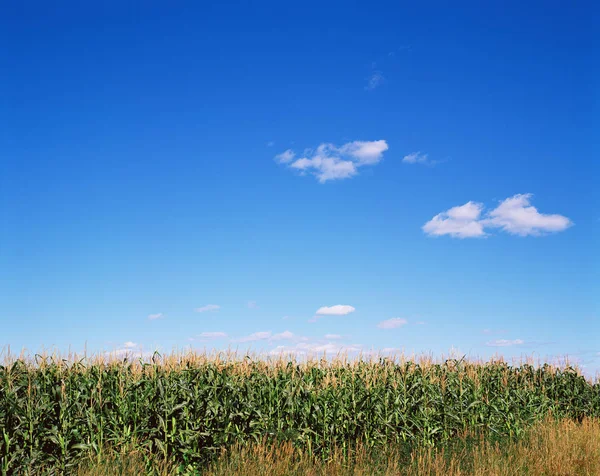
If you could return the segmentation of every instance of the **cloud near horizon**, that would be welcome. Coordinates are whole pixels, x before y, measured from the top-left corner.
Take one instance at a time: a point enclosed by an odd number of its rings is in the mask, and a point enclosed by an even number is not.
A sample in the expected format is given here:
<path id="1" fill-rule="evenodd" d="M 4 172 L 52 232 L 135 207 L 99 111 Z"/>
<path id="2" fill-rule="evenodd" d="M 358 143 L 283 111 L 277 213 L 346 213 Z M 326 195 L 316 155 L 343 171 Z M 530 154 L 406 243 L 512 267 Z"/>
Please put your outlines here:
<path id="1" fill-rule="evenodd" d="M 504 347 L 524 344 L 524 341 L 520 339 L 509 340 L 505 339 L 495 339 L 497 340 L 489 341 L 485 345 L 492 347 Z"/>
<path id="2" fill-rule="evenodd" d="M 373 357 L 390 356 L 402 352 L 402 349 L 391 347 L 376 349 L 366 347 L 362 344 L 355 343 L 353 344 L 342 344 L 338 342 L 308 342 L 304 341 L 291 346 L 280 345 L 269 351 L 269 355 L 274 356 L 314 357 L 319 356 L 333 357 L 337 355 L 358 357 L 360 355 L 366 358 Z"/>
<path id="3" fill-rule="evenodd" d="M 220 339 L 225 338 L 229 335 L 228 334 L 224 332 L 202 332 L 199 336 L 200 338 L 205 339 Z"/>
<path id="4" fill-rule="evenodd" d="M 293 346 L 288 346 L 280 345 L 270 351 L 269 354 L 273 356 L 284 355 L 309 356 L 313 355 L 332 355 L 348 353 L 357 353 L 363 351 L 363 346 L 359 344 L 344 345 L 332 342 L 323 343 L 315 342 L 300 342 Z"/>
<path id="5" fill-rule="evenodd" d="M 128 359 L 133 358 L 138 358 L 151 356 L 154 352 L 147 351 L 143 351 L 141 347 L 138 343 L 131 341 L 127 341 L 117 348 L 107 351 L 103 353 L 106 357 L 111 358 L 117 358 L 121 359 L 126 358 Z"/>
<path id="6" fill-rule="evenodd" d="M 237 338 L 232 339 L 232 342 L 244 343 L 244 342 L 267 341 L 290 340 L 297 337 L 291 332 L 287 330 L 280 333 L 274 334 L 270 331 L 262 331 L 253 333 L 249 335 Z"/>
<path id="7" fill-rule="evenodd" d="M 483 204 L 471 201 L 461 206 L 457 206 L 436 215 L 422 227 L 423 231 L 430 236 L 438 236 L 447 235 L 457 238 L 487 237 L 486 228 L 497 228 L 510 234 L 522 236 L 540 236 L 546 234 L 565 230 L 574 224 L 568 217 L 556 214 L 543 214 L 530 204 L 531 193 L 515 195 L 504 200 L 494 209 L 490 211 L 482 218 Z"/>
<path id="8" fill-rule="evenodd" d="M 271 340 L 277 341 L 278 340 L 285 340 L 292 339 L 296 336 L 291 332 L 287 330 L 282 332 L 281 333 L 275 334 L 271 337 Z"/>
<path id="9" fill-rule="evenodd" d="M 303 157 L 297 158 L 295 152 L 289 149 L 275 156 L 276 162 L 283 164 L 303 175 L 308 173 L 314 175 L 321 184 L 331 180 L 337 180 L 350 178 L 357 175 L 360 167 L 375 165 L 381 161 L 383 153 L 390 148 L 385 140 L 377 140 L 375 141 L 357 141 L 349 142 L 338 147 L 330 143 L 321 143 L 315 151 L 306 150 Z"/>

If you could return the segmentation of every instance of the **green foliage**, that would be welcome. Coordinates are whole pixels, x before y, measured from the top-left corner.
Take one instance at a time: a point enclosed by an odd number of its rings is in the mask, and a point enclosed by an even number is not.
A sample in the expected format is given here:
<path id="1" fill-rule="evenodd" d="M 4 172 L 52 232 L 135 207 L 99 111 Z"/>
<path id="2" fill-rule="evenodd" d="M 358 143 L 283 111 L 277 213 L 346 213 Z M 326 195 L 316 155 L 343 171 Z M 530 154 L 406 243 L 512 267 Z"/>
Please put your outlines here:
<path id="1" fill-rule="evenodd" d="M 323 361 L 301 364 L 294 362 L 228 361 L 182 357 L 156 363 L 120 362 L 69 363 L 65 361 L 46 359 L 34 364 L 18 360 L 0 368 L 0 474 L 22 474 L 43 467 L 67 473 L 77 466 L 84 455 L 101 454 L 104 448 L 130 448 L 137 445 L 143 451 L 184 466 L 205 464 L 215 458 L 223 448 L 246 443 L 289 441 L 313 455 L 326 457 L 332 447 L 347 448 L 360 441 L 373 448 L 382 445 L 435 445 L 467 432 L 491 433 L 499 437 L 520 435 L 528 426 L 550 414 L 557 418 L 600 417 L 600 383 L 592 384 L 574 370 L 526 365 L 514 367 L 501 363 L 478 364 L 454 360 L 438 364 L 395 363 L 389 360 L 327 363 Z"/>

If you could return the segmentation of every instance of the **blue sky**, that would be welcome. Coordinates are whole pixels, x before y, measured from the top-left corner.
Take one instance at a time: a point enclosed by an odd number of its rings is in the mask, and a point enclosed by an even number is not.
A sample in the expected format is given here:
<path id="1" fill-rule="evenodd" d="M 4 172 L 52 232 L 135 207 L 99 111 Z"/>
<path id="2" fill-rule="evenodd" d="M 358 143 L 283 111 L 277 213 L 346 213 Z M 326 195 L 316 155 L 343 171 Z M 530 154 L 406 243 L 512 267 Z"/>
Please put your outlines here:
<path id="1" fill-rule="evenodd" d="M 101 351 L 109 349 L 237 348 L 301 353 L 396 349 L 440 355 L 453 348 L 473 356 L 570 355 L 591 374 L 600 368 L 600 359 L 597 158 L 591 135 L 597 120 L 598 67 L 593 54 L 592 2 L 497 2 L 425 5 L 390 2 L 215 3 L 189 2 L 31 2 L 5 6 L 1 20 L 0 85 L 0 292 L 2 328 L 0 345 L 34 352 L 44 348 Z"/>

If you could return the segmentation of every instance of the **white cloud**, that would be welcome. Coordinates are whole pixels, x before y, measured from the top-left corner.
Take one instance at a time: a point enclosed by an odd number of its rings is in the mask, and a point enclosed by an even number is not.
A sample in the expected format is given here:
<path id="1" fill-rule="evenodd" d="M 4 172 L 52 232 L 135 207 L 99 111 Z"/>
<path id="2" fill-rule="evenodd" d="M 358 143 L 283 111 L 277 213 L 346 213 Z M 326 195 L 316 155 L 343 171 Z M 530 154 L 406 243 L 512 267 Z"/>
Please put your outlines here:
<path id="1" fill-rule="evenodd" d="M 151 356 L 154 352 L 143 351 L 141 346 L 137 343 L 132 341 L 127 341 L 118 347 L 114 349 L 104 352 L 104 355 L 108 358 L 129 359 L 146 357 Z"/>
<path id="2" fill-rule="evenodd" d="M 511 234 L 525 236 L 530 235 L 537 236 L 552 232 L 563 231 L 574 224 L 568 218 L 557 214 L 540 214 L 536 208 L 530 205 L 531 194 L 517 194 L 501 202 L 499 206 L 486 214 L 485 218 L 480 218 L 484 206 L 480 203 L 470 201 L 463 205 L 452 208 L 435 216 L 421 228 L 426 234 L 434 236 L 448 235 L 459 238 L 481 237 L 486 235 L 485 228 L 498 228 Z"/>
<path id="3" fill-rule="evenodd" d="M 104 352 L 104 356 L 110 359 L 129 359 L 127 360 L 136 359 L 144 359 L 151 358 L 154 354 L 154 352 L 148 351 L 142 351 L 141 348 L 130 348 L 122 347 L 120 348 Z"/>
<path id="4" fill-rule="evenodd" d="M 276 144 L 275 143 L 274 141 L 271 141 L 267 142 L 266 146 L 268 147 L 272 147 Z"/>
<path id="5" fill-rule="evenodd" d="M 286 346 L 280 345 L 268 352 L 272 355 L 289 355 L 289 354 L 302 356 L 319 355 L 332 355 L 348 353 L 355 353 L 363 351 L 363 346 L 359 344 L 343 345 L 331 342 L 326 343 L 310 342 L 299 342 L 293 346 Z"/>
<path id="6" fill-rule="evenodd" d="M 506 199 L 498 205 L 495 209 L 488 213 L 488 217 L 484 222 L 485 226 L 498 227 L 509 233 L 522 236 L 533 235 L 562 231 L 566 229 L 572 225 L 571 220 L 564 216 L 556 214 L 545 214 L 539 213 L 535 207 L 530 205 L 530 200 L 533 194 L 518 194 Z"/>
<path id="7" fill-rule="evenodd" d="M 257 332 L 250 334 L 250 335 L 235 339 L 233 339 L 233 342 L 250 342 L 271 339 L 272 335 L 271 331 L 259 331 L 261 332 Z"/>
<path id="8" fill-rule="evenodd" d="M 385 83 L 385 79 L 381 71 L 374 71 L 370 76 L 368 79 L 368 83 L 365 87 L 366 90 L 373 90 L 380 86 L 384 81 Z"/>
<path id="9" fill-rule="evenodd" d="M 287 150 L 275 156 L 275 160 L 279 163 L 288 163 L 292 161 L 295 157 L 295 153 L 290 149 L 287 149 Z"/>
<path id="10" fill-rule="evenodd" d="M 269 355 L 294 355 L 298 357 L 313 357 L 325 355 L 331 357 L 338 354 L 351 356 L 350 355 L 356 356 L 359 354 L 364 357 L 397 354 L 403 351 L 401 349 L 393 347 L 388 347 L 380 349 L 372 348 L 368 348 L 363 345 L 358 343 L 344 344 L 340 342 L 334 342 L 322 340 L 316 340 L 305 338 L 301 341 L 297 341 L 292 345 L 279 345 L 269 351 Z M 334 334 L 333 334 L 337 339 L 342 337 Z"/>
<path id="11" fill-rule="evenodd" d="M 496 347 L 504 347 L 509 346 L 520 345 L 524 344 L 524 341 L 520 339 L 509 340 L 505 339 L 497 339 L 492 341 L 488 341 L 486 344 L 487 346 Z"/>
<path id="12" fill-rule="evenodd" d="M 209 304 L 195 309 L 195 312 L 200 312 L 198 313 L 207 312 L 217 311 L 221 308 L 219 307 L 221 306 L 213 304 Z"/>
<path id="13" fill-rule="evenodd" d="M 120 349 L 116 349 L 109 351 L 105 352 L 105 355 L 109 357 L 110 358 L 130 358 L 137 354 L 138 353 L 134 353 L 134 349 L 128 348 L 118 348 Z"/>
<path id="14" fill-rule="evenodd" d="M 460 357 L 465 355 L 465 353 L 459 348 L 452 345 L 449 350 L 449 354 L 448 357 L 455 359 L 460 358 Z"/>
<path id="15" fill-rule="evenodd" d="M 385 329 L 391 329 L 401 327 L 407 324 L 409 322 L 405 319 L 401 318 L 392 318 L 379 322 L 377 325 L 378 328 Z"/>
<path id="16" fill-rule="evenodd" d="M 470 201 L 461 206 L 454 207 L 435 216 L 422 227 L 423 230 L 426 234 L 434 236 L 448 235 L 459 238 L 478 237 L 485 236 L 483 224 L 478 220 L 483 208 L 483 204 Z"/>
<path id="17" fill-rule="evenodd" d="M 155 313 L 157 314 L 152 314 L 148 315 L 148 319 L 150 320 L 154 320 L 159 319 L 163 317 L 163 314 L 161 313 Z"/>
<path id="18" fill-rule="evenodd" d="M 248 301 L 247 306 L 248 308 L 253 309 L 257 309 L 258 307 L 257 302 L 255 301 Z"/>
<path id="19" fill-rule="evenodd" d="M 207 339 L 218 339 L 225 338 L 229 335 L 228 334 L 224 332 L 202 332 L 199 336 L 200 338 Z"/>
<path id="20" fill-rule="evenodd" d="M 342 336 L 338 334 L 327 334 L 324 336 L 326 339 L 333 340 L 337 340 L 342 339 Z"/>
<path id="21" fill-rule="evenodd" d="M 414 152 L 405 156 L 402 160 L 405 163 L 413 164 L 422 163 L 422 164 L 429 163 L 428 155 L 420 152 Z"/>
<path id="22" fill-rule="evenodd" d="M 360 165 L 370 165 L 378 163 L 382 159 L 383 153 L 389 149 L 386 140 L 378 140 L 376 141 L 355 141 L 344 144 L 339 150 L 341 154 L 350 156 L 358 160 Z"/>
<path id="23" fill-rule="evenodd" d="M 244 342 L 267 341 L 292 340 L 298 339 L 302 341 L 302 338 L 297 336 L 288 330 L 278 333 L 274 334 L 270 331 L 262 331 L 253 333 L 249 335 L 233 339 L 232 338 L 232 342 L 238 342 L 242 343 Z"/>
<path id="24" fill-rule="evenodd" d="M 276 161 L 304 174 L 309 173 L 317 177 L 319 182 L 324 183 L 330 180 L 346 179 L 358 174 L 358 169 L 363 166 L 377 164 L 382 158 L 384 152 L 389 148 L 386 140 L 377 140 L 375 141 L 355 141 L 344 144 L 339 148 L 332 144 L 326 143 L 320 144 L 315 151 L 309 150 L 304 150 L 304 156 L 295 160 L 295 153 L 289 149 L 275 157 Z"/>
<path id="25" fill-rule="evenodd" d="M 402 352 L 402 349 L 398 348 L 391 347 L 388 347 L 384 348 L 379 351 L 376 350 L 372 352 L 373 354 L 377 355 L 378 353 L 393 354 L 399 353 Z"/>
<path id="26" fill-rule="evenodd" d="M 299 159 L 290 165 L 290 167 L 301 171 L 313 169 L 315 174 L 320 182 L 323 183 L 329 180 L 342 179 L 353 177 L 357 172 L 356 167 L 353 162 L 346 160 L 341 160 L 334 157 L 328 157 L 316 156 L 310 159 L 306 158 Z"/>
<path id="27" fill-rule="evenodd" d="M 351 313 L 355 311 L 355 307 L 348 305 L 336 305 L 328 307 L 326 306 L 320 308 L 316 311 L 316 315 L 346 315 Z"/>
<path id="28" fill-rule="evenodd" d="M 271 338 L 271 340 L 277 341 L 278 340 L 287 340 L 292 339 L 296 336 L 291 332 L 287 330 L 286 331 L 276 334 L 274 334 Z"/>
<path id="29" fill-rule="evenodd" d="M 505 330 L 497 329 L 491 329 L 487 328 L 489 329 L 483 329 L 482 332 L 484 334 L 502 334 L 507 332 Z"/>

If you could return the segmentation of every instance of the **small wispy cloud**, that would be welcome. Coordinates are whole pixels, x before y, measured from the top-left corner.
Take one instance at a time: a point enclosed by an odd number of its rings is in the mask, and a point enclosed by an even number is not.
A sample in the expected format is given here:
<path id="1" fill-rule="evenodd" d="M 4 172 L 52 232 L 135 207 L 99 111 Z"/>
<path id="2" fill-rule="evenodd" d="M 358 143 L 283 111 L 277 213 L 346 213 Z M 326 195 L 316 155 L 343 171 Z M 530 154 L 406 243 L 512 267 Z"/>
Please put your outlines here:
<path id="1" fill-rule="evenodd" d="M 247 303 L 247 307 L 251 309 L 258 309 L 258 306 L 256 301 L 248 301 Z"/>
<path id="2" fill-rule="evenodd" d="M 281 164 L 286 164 L 290 162 L 294 159 L 296 155 L 295 152 L 290 149 L 288 149 L 283 152 L 279 154 L 278 154 L 274 157 L 276 161 L 277 162 Z"/>
<path id="3" fill-rule="evenodd" d="M 405 156 L 402 160 L 403 162 L 411 164 L 422 163 L 426 163 L 428 160 L 428 155 L 420 152 L 414 152 Z"/>
<path id="4" fill-rule="evenodd" d="M 239 343 L 247 342 L 251 342 L 270 339 L 272 335 L 272 331 L 259 331 L 246 336 L 240 337 L 231 340 L 234 342 L 241 342 Z"/>
<path id="5" fill-rule="evenodd" d="M 364 357 L 371 356 L 389 356 L 400 353 L 402 349 L 393 347 L 379 348 L 370 348 L 358 343 L 352 343 L 332 342 L 332 340 L 339 340 L 342 336 L 335 334 L 329 334 L 324 337 L 327 340 L 317 339 L 302 338 L 291 344 L 285 345 L 278 345 L 269 352 L 270 355 L 292 355 L 300 357 L 316 356 L 323 355 L 330 357 L 337 355 L 350 355 L 355 356 L 360 355 Z"/>
<path id="6" fill-rule="evenodd" d="M 222 332 L 217 331 L 215 332 L 202 332 L 199 336 L 200 338 L 213 340 L 214 339 L 222 339 L 228 337 L 228 333 Z"/>
<path id="7" fill-rule="evenodd" d="M 409 322 L 405 319 L 401 318 L 392 318 L 379 322 L 377 325 L 378 328 L 385 329 L 392 329 L 401 327 L 407 324 Z"/>
<path id="8" fill-rule="evenodd" d="M 314 342 L 299 342 L 292 346 L 288 346 L 280 345 L 270 351 L 270 355 L 293 355 L 300 356 L 323 355 L 332 355 L 363 352 L 363 346 L 359 344 L 342 345 L 342 344 L 331 342 L 324 343 Z"/>
<path id="9" fill-rule="evenodd" d="M 132 358 L 138 354 L 138 352 L 135 352 L 134 349 L 122 347 L 123 348 L 120 348 L 105 352 L 105 356 L 106 355 L 112 358 Z"/>
<path id="10" fill-rule="evenodd" d="M 495 339 L 497 340 L 488 341 L 485 345 L 492 347 L 505 347 L 510 346 L 521 345 L 525 343 L 523 340 L 519 339 L 510 340 L 504 339 Z"/>
<path id="11" fill-rule="evenodd" d="M 152 355 L 152 352 L 144 352 L 139 344 L 132 341 L 128 341 L 114 349 L 104 352 L 104 355 L 111 358 L 118 358 L 120 359 L 125 358 L 129 359 L 145 357 Z"/>
<path id="12" fill-rule="evenodd" d="M 232 342 L 240 342 L 238 343 L 261 341 L 270 341 L 289 340 L 294 339 L 298 336 L 287 330 L 280 333 L 273 334 L 271 331 L 261 331 L 253 333 L 249 335 L 232 339 Z"/>
<path id="13" fill-rule="evenodd" d="M 296 336 L 291 332 L 287 330 L 286 331 L 276 334 L 273 335 L 270 340 L 276 341 L 279 340 L 289 340 L 294 338 Z"/>
<path id="14" fill-rule="evenodd" d="M 489 334 L 487 335 L 494 334 L 501 334 L 506 333 L 506 331 L 501 329 L 495 330 L 496 329 L 491 329 L 487 328 L 489 329 L 483 329 L 482 332 L 484 334 Z"/>
<path id="15" fill-rule="evenodd" d="M 357 310 L 353 306 L 347 305 L 335 305 L 329 307 L 325 306 L 318 309 L 315 314 L 318 315 L 346 315 L 351 313 Z"/>
<path id="16" fill-rule="evenodd" d="M 355 141 L 346 143 L 339 147 L 329 143 L 321 143 L 316 150 L 305 150 L 302 157 L 296 159 L 296 154 L 289 149 L 274 157 L 279 164 L 284 164 L 303 175 L 308 173 L 314 175 L 321 184 L 331 180 L 338 180 L 350 178 L 358 174 L 360 168 L 366 166 L 372 166 L 380 162 L 384 152 L 390 148 L 384 139 L 374 141 Z"/>
<path id="17" fill-rule="evenodd" d="M 217 311 L 221 308 L 219 307 L 221 306 L 213 304 L 209 304 L 195 309 L 195 312 L 201 313 L 204 312 L 212 312 Z"/>
<path id="18" fill-rule="evenodd" d="M 324 316 L 342 316 L 350 314 L 356 310 L 353 306 L 347 305 L 336 305 L 332 306 L 324 306 L 320 308 L 316 311 L 314 316 L 308 322 L 316 322 L 320 318 Z"/>
<path id="19" fill-rule="evenodd" d="M 154 314 L 149 314 L 147 318 L 150 320 L 154 320 L 158 319 L 163 318 L 163 313 L 158 313 Z"/>
<path id="20" fill-rule="evenodd" d="M 480 218 L 484 208 L 483 204 L 471 201 L 461 206 L 454 207 L 435 216 L 421 227 L 426 234 L 433 236 L 449 235 L 453 237 L 462 238 L 482 237 L 487 235 L 484 228 L 498 228 L 510 234 L 522 236 L 540 236 L 549 233 L 563 231 L 573 225 L 572 221 L 567 217 L 556 214 L 542 214 L 534 207 L 530 205 L 531 194 L 518 194 L 502 201 L 497 207 L 486 214 L 484 218 Z"/>
<path id="21" fill-rule="evenodd" d="M 445 161 L 443 160 L 434 160 L 430 159 L 429 155 L 425 153 L 419 151 L 408 154 L 403 157 L 402 162 L 408 164 L 419 164 L 429 166 L 431 167 Z"/>
<path id="22" fill-rule="evenodd" d="M 385 77 L 384 77 L 382 72 L 380 71 L 373 71 L 370 75 L 368 79 L 367 85 L 365 87 L 366 90 L 371 91 L 377 88 L 382 85 L 385 81 Z"/>
<path id="23" fill-rule="evenodd" d="M 275 143 L 274 141 L 270 141 L 266 143 L 266 146 L 268 147 L 272 147 L 276 144 Z"/>

